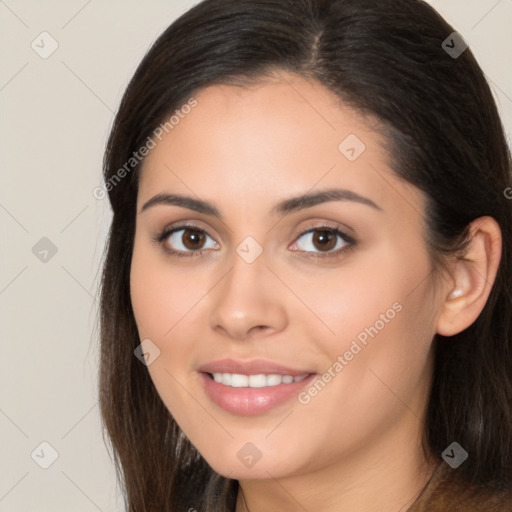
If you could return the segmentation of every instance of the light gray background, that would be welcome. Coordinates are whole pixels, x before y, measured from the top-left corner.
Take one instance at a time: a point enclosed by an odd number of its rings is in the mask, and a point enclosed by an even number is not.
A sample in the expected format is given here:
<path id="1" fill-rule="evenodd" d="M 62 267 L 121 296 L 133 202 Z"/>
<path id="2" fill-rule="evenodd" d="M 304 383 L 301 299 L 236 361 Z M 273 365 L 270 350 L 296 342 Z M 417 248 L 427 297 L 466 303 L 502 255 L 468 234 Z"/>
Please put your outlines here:
<path id="1" fill-rule="evenodd" d="M 172 0 L 133 1 L 80 0 L 66 1 L 0 0 L 0 26 L 2 57 L 0 72 L 1 140 L 0 224 L 1 234 L 0 295 L 2 348 L 0 361 L 0 429 L 1 435 L 0 512 L 123 511 L 114 470 L 101 436 L 97 397 L 98 336 L 95 326 L 99 270 L 106 235 L 111 216 L 107 199 L 97 200 L 92 190 L 101 184 L 101 164 L 105 142 L 124 89 L 150 44 L 173 20 L 196 2 Z M 460 32 L 474 52 L 492 86 L 510 140 L 512 120 L 512 0 L 434 0 L 430 2 Z M 49 39 L 42 43 L 38 37 L 45 30 L 58 42 L 58 49 L 44 60 L 30 47 L 33 41 L 49 50 Z M 31 249 L 45 236 L 57 247 L 56 255 L 34 254 Z M 47 441 L 59 455 L 46 470 L 37 465 L 51 462 L 51 451 L 40 442 Z"/>

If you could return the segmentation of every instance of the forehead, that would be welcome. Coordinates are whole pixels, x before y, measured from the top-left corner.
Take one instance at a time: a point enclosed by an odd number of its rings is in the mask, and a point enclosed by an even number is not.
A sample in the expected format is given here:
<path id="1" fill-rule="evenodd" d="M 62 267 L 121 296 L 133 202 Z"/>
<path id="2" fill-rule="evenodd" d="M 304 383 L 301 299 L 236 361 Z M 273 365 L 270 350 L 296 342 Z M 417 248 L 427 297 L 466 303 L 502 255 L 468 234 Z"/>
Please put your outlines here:
<path id="1" fill-rule="evenodd" d="M 245 87 L 221 84 L 212 85 L 194 95 L 197 105 L 179 119 L 145 159 L 138 193 L 142 201 L 162 191 L 162 187 L 195 194 L 215 202 L 215 197 L 236 198 L 238 202 L 259 200 L 262 204 L 271 196 L 281 197 L 303 193 L 315 187 L 343 186 L 362 195 L 371 195 L 375 202 L 384 202 L 389 191 L 382 176 L 392 174 L 388 156 L 383 146 L 384 138 L 375 131 L 379 126 L 376 120 L 350 109 L 332 92 L 318 82 L 292 74 L 281 73 L 280 79 L 249 85 Z"/>

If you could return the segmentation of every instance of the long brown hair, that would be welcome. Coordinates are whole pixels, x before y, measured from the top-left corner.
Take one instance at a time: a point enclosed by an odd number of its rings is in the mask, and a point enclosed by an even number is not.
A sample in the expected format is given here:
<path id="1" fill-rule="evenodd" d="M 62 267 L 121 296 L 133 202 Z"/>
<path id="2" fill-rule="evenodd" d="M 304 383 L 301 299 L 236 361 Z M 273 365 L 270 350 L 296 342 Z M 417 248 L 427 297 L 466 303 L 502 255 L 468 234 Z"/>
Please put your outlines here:
<path id="1" fill-rule="evenodd" d="M 498 489 L 512 486 L 512 203 L 504 192 L 511 186 L 511 155 L 493 96 L 484 75 L 469 47 L 456 57 L 441 44 L 455 31 L 427 2 L 413 0 L 204 0 L 182 15 L 160 35 L 141 62 L 125 92 L 107 144 L 104 161 L 104 177 L 113 211 L 102 278 L 100 322 L 101 360 L 99 377 L 101 412 L 108 441 L 125 491 L 127 511 L 235 511 L 238 482 L 215 473 L 183 434 L 161 400 L 144 365 L 133 354 L 140 342 L 130 300 L 129 277 L 134 238 L 139 162 L 130 167 L 125 166 L 157 127 L 201 89 L 216 83 L 250 83 L 276 70 L 288 70 L 319 81 L 348 105 L 380 120 L 394 172 L 427 194 L 428 246 L 436 269 L 442 267 L 443 257 L 464 247 L 469 222 L 481 216 L 491 215 L 499 223 L 503 237 L 502 257 L 497 277 L 484 310 L 471 326 L 449 339 L 435 335 L 435 366 L 424 435 L 424 447 L 439 456 L 447 446 L 456 440 L 470 455 L 456 471 L 467 481 Z"/>

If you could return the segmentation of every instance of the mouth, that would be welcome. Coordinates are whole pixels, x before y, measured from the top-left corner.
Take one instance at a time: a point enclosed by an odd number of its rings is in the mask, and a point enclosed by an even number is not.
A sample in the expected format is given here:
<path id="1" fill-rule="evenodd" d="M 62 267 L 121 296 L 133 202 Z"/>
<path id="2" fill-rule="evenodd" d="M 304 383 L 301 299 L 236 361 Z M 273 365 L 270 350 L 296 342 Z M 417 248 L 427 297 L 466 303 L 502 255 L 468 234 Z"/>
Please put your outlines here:
<path id="1" fill-rule="evenodd" d="M 318 373 L 304 373 L 299 375 L 279 374 L 247 374 L 223 372 L 204 372 L 199 373 L 204 392 L 211 403 L 229 413 L 239 416 L 251 416 L 262 415 L 280 407 L 294 406 L 293 401 L 298 399 L 299 393 L 317 377 Z"/>

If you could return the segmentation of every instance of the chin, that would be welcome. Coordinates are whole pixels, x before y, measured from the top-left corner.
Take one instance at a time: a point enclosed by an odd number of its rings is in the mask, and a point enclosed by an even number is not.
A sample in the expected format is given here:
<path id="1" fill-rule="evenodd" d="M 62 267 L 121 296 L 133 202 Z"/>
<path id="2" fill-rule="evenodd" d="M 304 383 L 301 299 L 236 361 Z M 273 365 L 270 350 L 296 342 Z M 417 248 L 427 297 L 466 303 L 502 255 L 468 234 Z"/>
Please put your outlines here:
<path id="1" fill-rule="evenodd" d="M 255 451 L 251 459 L 251 455 L 247 455 L 251 452 L 251 448 L 246 447 L 241 450 L 237 450 L 238 454 L 233 457 L 226 454 L 213 457 L 204 457 L 207 462 L 214 471 L 223 476 L 228 478 L 240 480 L 256 480 L 274 478 L 281 478 L 289 476 L 295 472 L 289 461 L 282 453 L 278 454 L 277 460 L 273 457 L 263 454 L 258 459 Z"/>

